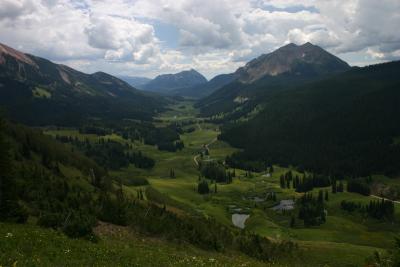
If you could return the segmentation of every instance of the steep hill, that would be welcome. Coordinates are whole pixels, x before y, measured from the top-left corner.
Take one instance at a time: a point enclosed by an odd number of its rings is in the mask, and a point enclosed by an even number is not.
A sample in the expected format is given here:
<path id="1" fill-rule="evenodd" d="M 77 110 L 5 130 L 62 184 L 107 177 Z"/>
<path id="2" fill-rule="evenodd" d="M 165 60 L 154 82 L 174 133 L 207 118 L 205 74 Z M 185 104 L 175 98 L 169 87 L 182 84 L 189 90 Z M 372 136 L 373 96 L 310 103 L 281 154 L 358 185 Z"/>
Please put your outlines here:
<path id="1" fill-rule="evenodd" d="M 258 161 L 285 165 L 289 164 L 323 173 L 343 175 L 368 175 L 372 173 L 384 173 L 388 175 L 396 175 L 400 174 L 399 162 L 400 158 L 400 146 L 395 141 L 400 135 L 400 127 L 398 120 L 400 113 L 400 61 L 361 68 L 357 68 L 324 80 L 295 87 L 291 90 L 278 91 L 270 94 L 264 100 L 264 109 L 253 118 L 246 122 L 240 123 L 233 123 L 223 129 L 221 138 L 238 147 L 244 148 L 244 152 L 235 156 L 238 161 Z"/>
<path id="2" fill-rule="evenodd" d="M 20 52 L 3 44 L 0 44 L 0 105 L 5 107 L 9 117 L 24 123 L 35 125 L 49 124 L 68 125 L 76 125 L 89 117 L 94 117 L 102 119 L 139 119 L 150 120 L 156 110 L 161 108 L 165 100 L 148 96 L 132 87 L 125 82 L 115 77 L 102 72 L 91 74 L 82 73 L 67 66 L 53 63 L 48 60 Z"/>

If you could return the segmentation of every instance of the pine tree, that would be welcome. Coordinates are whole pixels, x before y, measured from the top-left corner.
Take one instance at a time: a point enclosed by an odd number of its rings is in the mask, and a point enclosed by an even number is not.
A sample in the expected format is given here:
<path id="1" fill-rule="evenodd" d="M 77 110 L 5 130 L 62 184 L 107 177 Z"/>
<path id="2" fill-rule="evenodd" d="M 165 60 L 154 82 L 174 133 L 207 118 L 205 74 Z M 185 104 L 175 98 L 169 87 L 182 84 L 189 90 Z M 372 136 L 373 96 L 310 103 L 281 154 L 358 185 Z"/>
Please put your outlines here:
<path id="1" fill-rule="evenodd" d="M 340 181 L 338 187 L 337 188 L 337 192 L 343 192 L 344 190 L 344 185 L 342 181 Z"/>
<path id="2" fill-rule="evenodd" d="M 208 194 L 209 192 L 209 186 L 207 181 L 205 180 L 201 181 L 198 185 L 198 189 L 197 190 L 199 194 Z"/>
<path id="3" fill-rule="evenodd" d="M 318 197 L 318 201 L 319 203 L 323 203 L 324 198 L 323 195 L 323 191 L 321 190 L 319 190 Z"/>
<path id="4" fill-rule="evenodd" d="M 285 188 L 285 179 L 283 175 L 281 175 L 280 178 L 280 186 L 281 188 Z"/>
<path id="5" fill-rule="evenodd" d="M 274 169 L 272 165 L 271 165 L 269 169 L 269 173 L 272 174 L 274 171 Z"/>
<path id="6" fill-rule="evenodd" d="M 335 193 L 333 194 L 337 193 L 337 187 L 336 180 L 333 180 L 332 183 L 332 193 Z"/>
<path id="7" fill-rule="evenodd" d="M 170 169 L 170 176 L 169 174 L 170 178 L 175 178 L 175 174 L 174 169 Z"/>
<path id="8" fill-rule="evenodd" d="M 295 225 L 295 217 L 293 216 L 291 216 L 290 226 L 292 229 Z"/>

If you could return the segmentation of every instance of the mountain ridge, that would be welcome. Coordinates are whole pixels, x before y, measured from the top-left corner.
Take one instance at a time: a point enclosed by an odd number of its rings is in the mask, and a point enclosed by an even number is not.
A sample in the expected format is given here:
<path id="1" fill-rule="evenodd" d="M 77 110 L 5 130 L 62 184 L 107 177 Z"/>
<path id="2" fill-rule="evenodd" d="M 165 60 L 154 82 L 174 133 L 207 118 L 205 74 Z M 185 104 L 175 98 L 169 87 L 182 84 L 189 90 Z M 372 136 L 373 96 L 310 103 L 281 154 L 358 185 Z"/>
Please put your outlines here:
<path id="1" fill-rule="evenodd" d="M 5 106 L 10 117 L 27 124 L 57 124 L 66 122 L 75 124 L 89 117 L 96 117 L 100 118 L 111 117 L 117 119 L 130 118 L 152 120 L 155 110 L 160 110 L 166 102 L 162 98 L 146 94 L 114 76 L 103 72 L 96 72 L 92 74 L 83 73 L 68 66 L 54 63 L 44 58 L 24 53 L 0 43 L 0 104 Z M 32 114 L 32 110 L 36 111 L 40 114 Z"/>
<path id="2" fill-rule="evenodd" d="M 208 81 L 204 76 L 194 69 L 183 71 L 173 74 L 165 74 L 159 75 L 149 82 L 143 86 L 143 89 L 156 92 L 163 93 L 170 93 L 179 90 L 184 90 L 184 89 L 200 85 L 200 84 L 204 84 Z"/>

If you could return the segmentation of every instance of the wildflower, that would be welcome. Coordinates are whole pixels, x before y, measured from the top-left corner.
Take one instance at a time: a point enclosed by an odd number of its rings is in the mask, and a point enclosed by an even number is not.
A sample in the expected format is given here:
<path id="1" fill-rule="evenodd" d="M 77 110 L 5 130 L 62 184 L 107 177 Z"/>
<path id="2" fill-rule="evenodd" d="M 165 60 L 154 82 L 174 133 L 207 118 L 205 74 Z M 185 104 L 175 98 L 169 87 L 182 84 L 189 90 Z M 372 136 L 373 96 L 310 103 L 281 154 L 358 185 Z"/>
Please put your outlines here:
<path id="1" fill-rule="evenodd" d="M 13 236 L 13 234 L 11 233 L 7 233 L 5 237 L 8 238 L 14 237 Z"/>

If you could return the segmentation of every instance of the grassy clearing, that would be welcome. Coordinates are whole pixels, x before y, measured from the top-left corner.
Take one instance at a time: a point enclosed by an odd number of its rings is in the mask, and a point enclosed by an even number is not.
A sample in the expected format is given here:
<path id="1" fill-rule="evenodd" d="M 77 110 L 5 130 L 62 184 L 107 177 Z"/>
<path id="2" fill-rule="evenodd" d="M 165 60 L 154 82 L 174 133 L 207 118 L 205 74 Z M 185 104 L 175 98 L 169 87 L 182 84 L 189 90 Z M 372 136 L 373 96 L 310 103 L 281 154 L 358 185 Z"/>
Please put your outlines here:
<path id="1" fill-rule="evenodd" d="M 43 88 L 38 87 L 34 87 L 36 88 L 32 91 L 34 97 L 41 98 L 51 98 L 52 95 L 51 94 L 49 91 Z"/>

